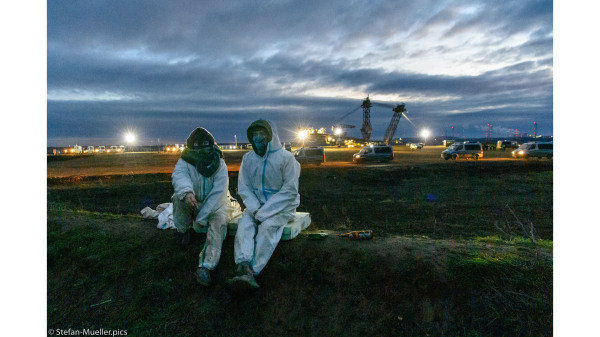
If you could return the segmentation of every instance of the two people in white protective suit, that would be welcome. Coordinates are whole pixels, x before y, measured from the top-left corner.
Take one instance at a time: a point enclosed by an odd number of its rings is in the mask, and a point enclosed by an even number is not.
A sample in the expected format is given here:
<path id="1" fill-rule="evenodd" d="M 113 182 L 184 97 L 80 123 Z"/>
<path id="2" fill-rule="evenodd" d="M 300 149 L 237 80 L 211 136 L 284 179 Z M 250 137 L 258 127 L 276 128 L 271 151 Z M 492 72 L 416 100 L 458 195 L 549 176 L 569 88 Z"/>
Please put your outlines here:
<path id="1" fill-rule="evenodd" d="M 247 136 L 254 150 L 245 154 L 239 169 L 238 184 L 238 193 L 242 198 L 245 208 L 237 228 L 234 245 L 234 257 L 236 265 L 236 275 L 227 281 L 228 285 L 240 290 L 258 288 L 255 278 L 267 264 L 282 236 L 284 225 L 295 219 L 296 209 L 300 203 L 300 196 L 298 192 L 300 169 L 300 165 L 291 152 L 283 150 L 275 125 L 271 122 L 261 119 L 252 123 L 247 130 Z"/>
<path id="2" fill-rule="evenodd" d="M 174 193 L 172 197 L 173 207 L 173 219 L 178 231 L 181 235 L 181 246 L 189 245 L 192 226 L 197 233 L 201 230 L 200 226 L 209 226 L 205 243 L 199 257 L 199 265 L 196 271 L 196 280 L 202 285 L 207 286 L 211 284 L 210 271 L 215 269 L 219 262 L 222 249 L 222 245 L 227 233 L 227 224 L 231 219 L 233 208 L 230 201 L 228 171 L 222 153 L 216 144 L 214 138 L 205 128 L 197 127 L 188 137 L 186 146 L 172 173 L 172 184 L 174 188 Z"/>

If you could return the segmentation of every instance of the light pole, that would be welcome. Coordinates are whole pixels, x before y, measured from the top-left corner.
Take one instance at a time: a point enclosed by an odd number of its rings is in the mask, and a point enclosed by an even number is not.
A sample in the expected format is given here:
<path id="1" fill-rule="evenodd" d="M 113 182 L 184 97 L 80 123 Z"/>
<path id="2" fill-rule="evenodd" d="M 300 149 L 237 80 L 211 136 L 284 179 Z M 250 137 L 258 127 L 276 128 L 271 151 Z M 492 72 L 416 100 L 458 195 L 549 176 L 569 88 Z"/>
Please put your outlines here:
<path id="1" fill-rule="evenodd" d="M 299 135 L 299 137 L 302 141 L 302 147 L 304 148 L 305 143 L 304 142 L 304 141 L 306 137 L 307 136 L 306 131 L 300 131 L 298 137 Z"/>
<path id="2" fill-rule="evenodd" d="M 427 130 L 423 130 L 422 133 L 423 138 L 424 140 L 424 144 L 426 143 L 426 139 L 430 134 L 431 133 Z"/>
<path id="3" fill-rule="evenodd" d="M 131 143 L 133 143 L 135 139 L 135 136 L 133 135 L 134 134 L 128 133 L 125 138 L 127 143 L 130 148 L 130 153 L 132 150 Z"/>
<path id="4" fill-rule="evenodd" d="M 336 139 L 336 143 L 337 147 L 339 147 L 342 145 L 340 144 L 342 140 L 341 141 L 342 135 L 342 129 L 340 128 L 336 128 L 335 131 Z"/>

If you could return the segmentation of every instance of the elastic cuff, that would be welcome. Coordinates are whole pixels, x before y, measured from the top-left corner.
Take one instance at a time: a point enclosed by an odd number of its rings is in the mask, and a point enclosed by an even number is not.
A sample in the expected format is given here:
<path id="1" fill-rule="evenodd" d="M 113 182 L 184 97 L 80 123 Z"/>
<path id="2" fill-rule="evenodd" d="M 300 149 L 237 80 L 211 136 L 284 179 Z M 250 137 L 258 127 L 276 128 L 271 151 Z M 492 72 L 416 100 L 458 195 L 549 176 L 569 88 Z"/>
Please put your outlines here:
<path id="1" fill-rule="evenodd" d="M 192 191 L 185 191 L 187 192 L 182 192 L 179 198 L 180 201 L 181 199 L 181 201 L 185 198 L 188 193 L 192 193 L 194 196 L 195 198 L 195 193 Z"/>

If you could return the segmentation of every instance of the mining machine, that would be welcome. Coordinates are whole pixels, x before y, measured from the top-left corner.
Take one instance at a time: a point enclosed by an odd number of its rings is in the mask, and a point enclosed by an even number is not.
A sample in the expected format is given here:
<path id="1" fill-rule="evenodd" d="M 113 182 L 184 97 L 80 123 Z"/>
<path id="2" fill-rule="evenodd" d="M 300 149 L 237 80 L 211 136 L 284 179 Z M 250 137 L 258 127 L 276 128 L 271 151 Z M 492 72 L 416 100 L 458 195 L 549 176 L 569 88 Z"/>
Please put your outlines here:
<path id="1" fill-rule="evenodd" d="M 408 112 L 405 108 L 405 103 L 397 105 L 397 107 L 393 109 L 394 113 L 394 114 L 390 123 L 387 129 L 383 140 L 385 144 L 390 144 L 396 131 L 398 123 L 400 119 L 404 112 Z"/>
<path id="2" fill-rule="evenodd" d="M 363 140 L 366 144 L 370 139 L 370 138 L 372 131 L 372 127 L 370 121 L 370 109 L 372 105 L 368 96 L 363 102 L 361 106 L 363 110 L 363 124 L 361 129 L 360 130 L 362 134 L 363 138 Z"/>
<path id="3" fill-rule="evenodd" d="M 347 133 L 342 130 L 347 129 L 355 128 L 355 125 L 341 124 L 339 124 L 335 126 L 332 126 L 332 130 L 334 133 L 336 137 L 336 143 L 337 147 L 340 147 L 343 139 L 343 137 L 345 137 Z"/>

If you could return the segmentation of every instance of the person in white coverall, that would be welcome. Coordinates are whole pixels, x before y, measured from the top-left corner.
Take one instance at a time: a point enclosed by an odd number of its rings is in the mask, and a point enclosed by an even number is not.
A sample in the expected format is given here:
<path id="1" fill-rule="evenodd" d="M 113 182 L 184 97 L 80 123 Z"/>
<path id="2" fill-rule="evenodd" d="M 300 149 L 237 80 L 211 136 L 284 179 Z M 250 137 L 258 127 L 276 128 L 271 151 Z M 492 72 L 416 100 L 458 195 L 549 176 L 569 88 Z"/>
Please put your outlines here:
<path id="1" fill-rule="evenodd" d="M 209 226 L 204 247 L 200 254 L 199 266 L 196 272 L 196 279 L 201 285 L 208 286 L 211 282 L 209 271 L 215 269 L 218 264 L 221 255 L 222 245 L 227 233 L 227 224 L 231 218 L 233 208 L 230 201 L 228 171 L 221 152 L 216 144 L 212 135 L 205 128 L 198 127 L 190 135 L 187 140 L 187 146 L 176 165 L 172 175 L 172 182 L 174 189 L 174 193 L 172 197 L 173 207 L 173 219 L 178 232 L 182 233 L 182 246 L 187 246 L 190 240 L 190 230 L 194 218 L 199 226 L 194 226 L 194 230 L 200 232 L 200 226 Z"/>
<path id="2" fill-rule="evenodd" d="M 247 135 L 253 150 L 245 154 L 239 169 L 238 184 L 238 193 L 241 197 L 245 206 L 244 212 L 238 223 L 234 246 L 234 256 L 237 267 L 235 276 L 226 282 L 237 289 L 250 289 L 259 287 L 254 278 L 264 268 L 274 251 L 282 236 L 284 226 L 295 218 L 296 210 L 300 203 L 300 197 L 298 190 L 300 171 L 300 165 L 291 152 L 283 150 L 275 125 L 271 122 L 262 119 L 253 122 L 247 130 Z"/>

